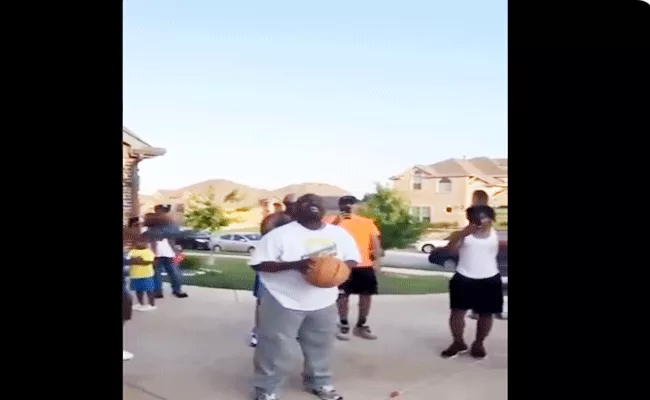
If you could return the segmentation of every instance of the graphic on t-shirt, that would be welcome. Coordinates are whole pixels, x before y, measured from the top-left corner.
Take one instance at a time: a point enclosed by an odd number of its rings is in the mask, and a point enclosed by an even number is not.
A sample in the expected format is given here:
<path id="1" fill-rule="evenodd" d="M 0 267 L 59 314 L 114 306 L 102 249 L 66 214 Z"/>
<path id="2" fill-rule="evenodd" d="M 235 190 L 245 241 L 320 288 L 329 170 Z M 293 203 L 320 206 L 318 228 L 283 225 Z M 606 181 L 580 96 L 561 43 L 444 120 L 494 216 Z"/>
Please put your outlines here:
<path id="1" fill-rule="evenodd" d="M 306 259 L 315 257 L 334 256 L 338 253 L 336 243 L 330 239 L 322 238 L 312 238 L 305 240 L 304 245 L 308 252 L 308 253 L 302 256 L 301 259 Z"/>

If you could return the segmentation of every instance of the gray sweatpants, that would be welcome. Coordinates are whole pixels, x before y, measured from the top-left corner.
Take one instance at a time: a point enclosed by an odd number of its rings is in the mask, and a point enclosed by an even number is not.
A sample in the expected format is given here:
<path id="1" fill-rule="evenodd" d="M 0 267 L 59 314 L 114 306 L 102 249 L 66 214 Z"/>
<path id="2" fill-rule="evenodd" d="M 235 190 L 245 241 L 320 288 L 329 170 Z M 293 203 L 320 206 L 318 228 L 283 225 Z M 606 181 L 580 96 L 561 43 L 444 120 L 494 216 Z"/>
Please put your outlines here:
<path id="1" fill-rule="evenodd" d="M 284 307 L 271 295 L 261 283 L 259 296 L 261 300 L 257 330 L 258 343 L 255 349 L 254 358 L 255 373 L 253 382 L 255 387 L 274 394 L 283 382 L 291 363 L 291 347 L 295 345 L 297 337 L 304 356 L 304 374 L 305 384 L 309 389 L 331 384 L 331 376 L 330 363 L 336 331 L 337 312 L 335 304 L 322 310 L 304 311 L 291 310 Z"/>

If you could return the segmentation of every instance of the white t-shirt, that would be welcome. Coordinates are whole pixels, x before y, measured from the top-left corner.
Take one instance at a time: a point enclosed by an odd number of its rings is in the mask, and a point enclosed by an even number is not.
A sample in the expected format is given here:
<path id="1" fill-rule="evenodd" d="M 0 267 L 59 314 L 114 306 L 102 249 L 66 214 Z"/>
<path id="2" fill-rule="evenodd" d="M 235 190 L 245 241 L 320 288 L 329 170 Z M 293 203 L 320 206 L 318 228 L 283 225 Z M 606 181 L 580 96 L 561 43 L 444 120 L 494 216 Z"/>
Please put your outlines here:
<path id="1" fill-rule="evenodd" d="M 473 235 L 466 236 L 463 240 L 463 242 L 458 251 L 459 260 L 456 272 L 466 277 L 474 279 L 482 279 L 492 277 L 499 273 L 497 260 L 497 256 L 499 248 L 499 241 L 496 231 L 492 229 L 489 236 L 485 238 L 478 238 Z"/>
<path id="2" fill-rule="evenodd" d="M 174 258 L 176 254 L 175 253 L 167 238 L 162 240 L 156 241 L 155 257 L 161 257 Z M 140 231 L 144 233 L 148 228 L 143 226 Z"/>
<path id="3" fill-rule="evenodd" d="M 249 265 L 256 265 L 266 262 L 291 262 L 314 256 L 332 255 L 341 260 L 360 262 L 360 255 L 353 237 L 341 227 L 324 223 L 323 228 L 316 230 L 307 229 L 297 222 L 292 222 L 286 225 L 274 229 L 262 237 L 249 261 Z M 310 285 L 304 278 L 302 272 L 295 270 L 289 270 L 275 273 L 259 272 L 260 281 L 275 299 L 284 307 L 294 310 L 309 311 L 323 309 L 335 303 L 338 296 L 338 288 L 320 288 Z"/>

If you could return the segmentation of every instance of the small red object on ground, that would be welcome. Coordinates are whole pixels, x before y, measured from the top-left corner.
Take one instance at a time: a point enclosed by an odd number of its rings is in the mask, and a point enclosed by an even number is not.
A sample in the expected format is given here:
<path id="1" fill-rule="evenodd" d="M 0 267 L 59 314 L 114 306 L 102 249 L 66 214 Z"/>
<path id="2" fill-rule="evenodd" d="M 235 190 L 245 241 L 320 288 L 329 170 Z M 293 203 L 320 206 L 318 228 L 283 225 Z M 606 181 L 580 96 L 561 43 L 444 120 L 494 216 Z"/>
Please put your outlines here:
<path id="1" fill-rule="evenodd" d="M 390 393 L 390 398 L 393 398 L 398 396 L 399 394 L 399 392 L 395 391 L 394 391 Z"/>

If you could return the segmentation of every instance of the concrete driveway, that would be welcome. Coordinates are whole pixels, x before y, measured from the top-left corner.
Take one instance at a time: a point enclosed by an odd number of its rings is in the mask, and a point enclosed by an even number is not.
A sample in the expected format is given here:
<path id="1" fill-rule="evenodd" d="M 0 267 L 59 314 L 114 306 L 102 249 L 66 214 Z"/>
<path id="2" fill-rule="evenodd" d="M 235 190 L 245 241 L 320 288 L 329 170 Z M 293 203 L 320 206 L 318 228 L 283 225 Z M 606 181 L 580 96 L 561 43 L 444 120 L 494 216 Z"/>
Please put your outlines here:
<path id="1" fill-rule="evenodd" d="M 372 342 L 354 338 L 349 342 L 337 342 L 334 366 L 335 384 L 347 400 L 383 400 L 391 398 L 391 392 L 397 392 L 400 400 L 426 400 L 434 398 L 449 400 L 475 399 L 500 400 L 507 398 L 507 321 L 496 321 L 493 333 L 487 342 L 488 358 L 479 362 L 465 355 L 449 360 L 442 360 L 438 354 L 449 342 L 446 295 L 398 296 L 377 296 L 369 323 L 380 338 Z M 246 344 L 253 317 L 254 301 L 250 292 L 188 287 L 189 299 L 166 298 L 159 301 L 157 310 L 149 313 L 135 312 L 133 320 L 126 324 L 124 348 L 135 353 L 135 358 L 124 364 L 124 400 L 245 400 L 251 398 L 252 350 Z M 296 343 L 294 368 L 280 395 L 282 400 L 317 399 L 312 395 L 302 392 L 300 387 L 301 357 L 299 348 Z M 471 342 L 474 332 L 473 323 L 468 320 L 467 340 Z"/>

